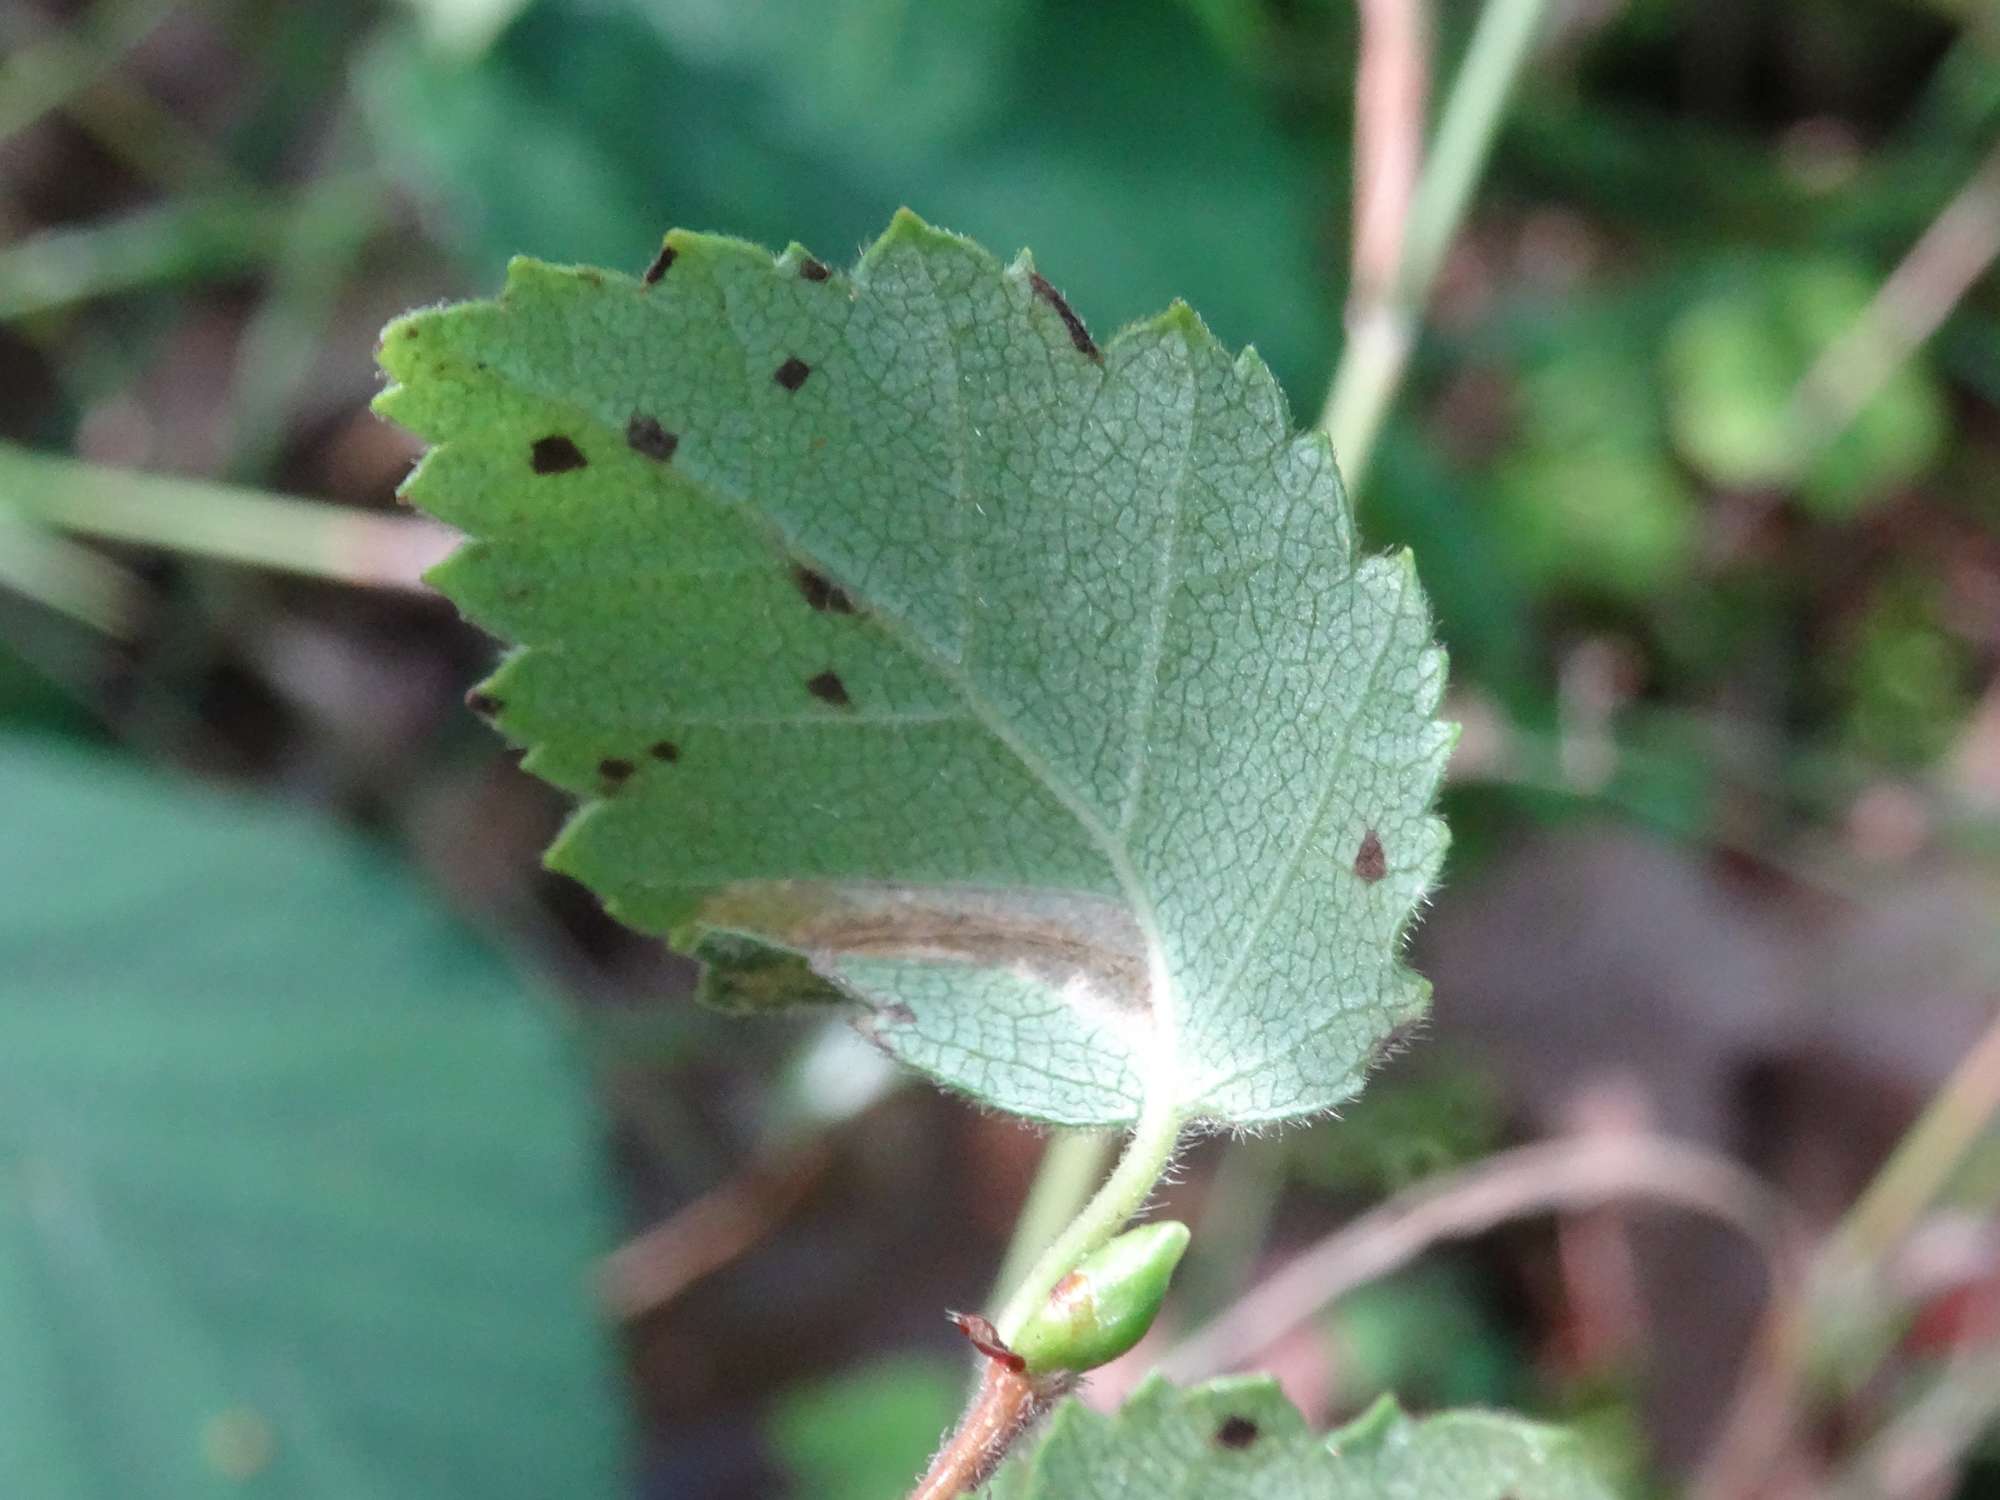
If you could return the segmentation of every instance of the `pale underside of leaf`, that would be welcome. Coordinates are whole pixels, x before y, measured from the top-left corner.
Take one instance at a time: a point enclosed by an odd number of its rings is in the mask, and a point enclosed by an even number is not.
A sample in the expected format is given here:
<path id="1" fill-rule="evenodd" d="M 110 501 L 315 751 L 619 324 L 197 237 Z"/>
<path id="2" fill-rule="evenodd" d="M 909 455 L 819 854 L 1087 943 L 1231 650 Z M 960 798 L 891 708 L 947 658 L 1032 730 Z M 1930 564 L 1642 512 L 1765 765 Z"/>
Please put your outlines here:
<path id="1" fill-rule="evenodd" d="M 1114 1415 L 1099 1414 L 1072 1400 L 1055 1414 L 1039 1442 L 1014 1456 L 986 1489 L 987 1500 L 1314 1500 L 1609 1500 L 1611 1492 L 1585 1462 L 1574 1439 L 1557 1429 L 1481 1411 L 1451 1412 L 1416 1421 L 1387 1400 L 1332 1436 L 1315 1435 L 1270 1378 L 1240 1375 L 1182 1391 L 1154 1376 Z"/>
<path id="2" fill-rule="evenodd" d="M 848 276 L 809 258 L 676 231 L 656 282 L 517 262 L 502 300 L 413 315 L 384 334 L 385 412 L 436 444 L 406 493 L 474 538 L 436 577 L 470 617 L 523 645 L 475 697 L 544 775 L 589 800 L 550 855 L 626 920 L 718 958 L 737 1003 L 792 993 L 794 979 L 854 998 L 884 1046 L 947 1083 L 1019 1114 L 1084 1126 L 1130 1122 L 1149 1088 L 1168 1088 L 1180 1112 L 1241 1124 L 1314 1112 L 1353 1093 L 1381 1036 L 1422 1007 L 1425 987 L 1397 961 L 1402 936 L 1443 855 L 1443 829 L 1428 812 L 1451 736 L 1434 718 L 1445 671 L 1408 558 L 1361 558 L 1325 440 L 1292 434 L 1276 384 L 1252 353 L 1233 360 L 1180 305 L 1098 347 L 1024 258 L 1005 268 L 976 246 L 903 215 Z"/>

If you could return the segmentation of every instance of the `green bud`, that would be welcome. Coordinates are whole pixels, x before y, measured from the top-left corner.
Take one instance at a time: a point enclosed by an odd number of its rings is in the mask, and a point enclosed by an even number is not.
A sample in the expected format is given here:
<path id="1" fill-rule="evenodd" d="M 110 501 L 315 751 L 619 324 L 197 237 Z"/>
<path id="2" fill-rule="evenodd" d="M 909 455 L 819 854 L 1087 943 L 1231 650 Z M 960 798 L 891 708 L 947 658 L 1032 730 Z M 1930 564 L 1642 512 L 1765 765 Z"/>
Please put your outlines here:
<path id="1" fill-rule="evenodd" d="M 1146 1225 L 1120 1235 L 1089 1256 L 1056 1286 L 1047 1302 L 1020 1328 L 1011 1349 L 1024 1359 L 1030 1376 L 1062 1371 L 1080 1373 L 1110 1362 L 1136 1345 L 1153 1322 L 1191 1235 L 1185 1224 L 1169 1221 Z"/>

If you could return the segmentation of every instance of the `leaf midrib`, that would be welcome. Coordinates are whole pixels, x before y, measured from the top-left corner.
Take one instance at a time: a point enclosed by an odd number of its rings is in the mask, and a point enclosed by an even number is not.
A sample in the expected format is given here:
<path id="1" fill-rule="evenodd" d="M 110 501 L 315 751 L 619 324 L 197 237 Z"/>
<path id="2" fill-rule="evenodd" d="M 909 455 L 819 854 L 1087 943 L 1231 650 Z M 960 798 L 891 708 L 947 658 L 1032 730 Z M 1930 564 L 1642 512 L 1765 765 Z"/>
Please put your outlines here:
<path id="1" fill-rule="evenodd" d="M 1177 997 L 1149 890 L 1123 842 L 1032 746 L 1026 744 L 956 663 L 925 641 L 897 610 L 785 534 L 778 522 L 751 497 L 732 495 L 727 487 L 708 477 L 697 478 L 681 468 L 677 479 L 709 501 L 747 515 L 772 538 L 774 555 L 797 557 L 870 604 L 871 616 L 892 639 L 937 674 L 967 706 L 972 719 L 993 736 L 1076 821 L 1105 860 L 1131 909 L 1147 953 L 1147 1010 L 1152 1019 L 1155 1047 L 1140 1070 L 1147 1093 L 1170 1092 L 1176 1087 Z M 512 363 L 489 362 L 483 376 L 505 382 L 518 394 L 576 412 L 580 419 L 613 443 L 622 439 L 616 424 L 518 372 Z M 747 340 L 740 334 L 728 286 L 719 279 L 712 283 L 722 304 L 731 341 L 739 351 L 738 365 L 746 399 L 760 391 L 751 378 Z M 1108 377 L 1112 353 L 1142 324 L 1121 332 L 1105 348 L 1098 389 Z M 954 475 L 959 501 L 965 502 L 967 479 L 962 465 Z M 488 303 L 503 318 L 519 315 L 506 301 Z M 859 296 L 866 293 L 866 284 L 858 276 L 847 278 Z M 956 350 L 957 330 L 945 319 L 946 336 Z M 626 287 L 643 299 L 639 282 L 627 276 Z M 868 711 L 858 710 L 851 717 L 866 722 Z M 565 275 L 559 268 L 543 266 L 543 270 Z M 962 407 L 956 430 L 963 434 Z"/>

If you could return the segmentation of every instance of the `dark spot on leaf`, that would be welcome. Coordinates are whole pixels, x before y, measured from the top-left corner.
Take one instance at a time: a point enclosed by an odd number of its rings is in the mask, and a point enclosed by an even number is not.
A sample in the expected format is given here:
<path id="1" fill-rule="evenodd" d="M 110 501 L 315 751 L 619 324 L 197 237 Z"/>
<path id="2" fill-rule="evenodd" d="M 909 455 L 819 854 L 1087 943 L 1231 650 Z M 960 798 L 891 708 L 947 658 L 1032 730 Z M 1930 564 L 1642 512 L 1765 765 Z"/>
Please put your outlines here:
<path id="1" fill-rule="evenodd" d="M 1218 1446 L 1232 1450 L 1242 1450 L 1254 1443 L 1260 1435 L 1260 1429 L 1254 1420 L 1238 1415 L 1232 1415 L 1225 1420 L 1216 1431 L 1215 1441 Z"/>
<path id="2" fill-rule="evenodd" d="M 802 386 L 811 372 L 811 367 L 796 356 L 791 356 L 774 372 L 773 380 L 788 391 L 795 392 Z"/>
<path id="3" fill-rule="evenodd" d="M 673 741 L 661 740 L 651 746 L 649 752 L 654 759 L 668 763 L 676 762 L 681 754 L 679 748 Z"/>
<path id="4" fill-rule="evenodd" d="M 1370 828 L 1365 834 L 1354 858 L 1353 869 L 1356 876 L 1365 882 L 1373 884 L 1383 878 L 1387 872 L 1386 855 L 1376 831 Z"/>
<path id="5" fill-rule="evenodd" d="M 806 257 L 799 265 L 799 273 L 801 277 L 810 281 L 819 282 L 827 281 L 831 275 L 831 271 L 826 265 L 811 257 Z"/>
<path id="6" fill-rule="evenodd" d="M 917 1020 L 914 1011 L 907 1005 L 901 1002 L 889 1002 L 876 1007 L 876 1014 L 879 1020 L 895 1025 L 911 1025 Z"/>
<path id="7" fill-rule="evenodd" d="M 678 436 L 665 430 L 655 418 L 635 411 L 627 422 L 626 437 L 627 445 L 641 455 L 662 463 L 670 461 L 678 445 Z"/>
<path id="8" fill-rule="evenodd" d="M 1076 349 L 1091 359 L 1101 361 L 1101 354 L 1083 322 L 1051 284 L 1037 272 L 1030 272 L 1030 283 L 1035 293 L 1049 304 L 1063 322 Z"/>
<path id="9" fill-rule="evenodd" d="M 856 613 L 856 608 L 850 596 L 841 588 L 816 570 L 800 565 L 794 567 L 792 576 L 795 584 L 810 607 L 817 611 L 849 615 Z"/>
<path id="10" fill-rule="evenodd" d="M 601 760 L 598 767 L 599 772 L 608 786 L 615 787 L 621 784 L 634 773 L 635 767 L 631 760 L 615 757 L 608 757 Z"/>
<path id="11" fill-rule="evenodd" d="M 588 285 L 597 286 L 602 286 L 602 275 L 593 268 L 584 268 L 578 271 L 579 278 Z"/>
<path id="12" fill-rule="evenodd" d="M 661 279 L 677 258 L 677 252 L 673 246 L 664 244 L 658 254 L 642 274 L 642 283 L 646 286 L 652 286 Z"/>
<path id="13" fill-rule="evenodd" d="M 488 693 L 474 689 L 465 695 L 464 701 L 468 709 L 482 717 L 491 718 L 497 716 L 504 707 L 502 700 Z"/>
<path id="14" fill-rule="evenodd" d="M 556 434 L 537 439 L 531 446 L 531 467 L 537 475 L 549 475 L 585 467 L 588 461 L 575 443 L 567 436 Z"/>
<path id="15" fill-rule="evenodd" d="M 826 670 L 808 680 L 806 686 L 809 692 L 822 701 L 837 707 L 852 707 L 852 701 L 839 676 L 831 670 Z"/>

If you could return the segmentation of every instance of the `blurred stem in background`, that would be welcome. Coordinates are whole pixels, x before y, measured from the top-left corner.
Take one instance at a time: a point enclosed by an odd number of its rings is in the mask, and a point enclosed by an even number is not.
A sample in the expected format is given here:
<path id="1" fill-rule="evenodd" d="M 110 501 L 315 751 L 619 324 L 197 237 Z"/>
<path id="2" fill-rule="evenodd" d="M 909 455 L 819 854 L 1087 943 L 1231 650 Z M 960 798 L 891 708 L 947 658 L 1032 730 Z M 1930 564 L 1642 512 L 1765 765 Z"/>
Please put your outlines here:
<path id="1" fill-rule="evenodd" d="M 992 1302 L 997 1306 L 1026 1276 L 1034 1262 L 1085 1204 L 1108 1164 L 1117 1137 L 1104 1132 L 1064 1131 L 1051 1135 L 1028 1193 L 1018 1214 L 1013 1235 L 995 1280 Z"/>
<path id="2" fill-rule="evenodd" d="M 0 249 L 0 319 L 13 320 L 64 309 L 92 299 L 176 281 L 220 280 L 286 257 L 350 261 L 349 236 L 356 225 L 373 223 L 382 201 L 382 183 L 365 173 L 322 180 L 298 195 L 253 190 L 189 196 L 101 224 L 50 230 Z"/>
<path id="3" fill-rule="evenodd" d="M 0 77 L 0 142 L 6 141 L 44 114 L 59 111 L 109 153 L 161 188 L 241 188 L 245 185 L 230 163 L 176 113 L 114 71 L 128 53 L 145 41 L 174 7 L 162 0 L 108 0 L 90 13 L 87 37 L 74 30 L 46 29 L 27 36 L 32 9 L 18 6 L 0 16 L 0 43 L 13 52 Z"/>
<path id="4" fill-rule="evenodd" d="M 1499 121 L 1546 13 L 1546 0 L 1492 0 L 1484 7 L 1445 104 L 1436 137 L 1410 198 L 1407 224 L 1393 240 L 1397 253 L 1394 271 L 1376 262 L 1393 237 L 1374 225 L 1375 203 L 1396 197 L 1395 181 L 1418 156 L 1408 134 L 1422 113 L 1421 7 L 1413 0 L 1375 0 L 1362 6 L 1362 85 L 1357 94 L 1356 160 L 1357 230 L 1345 345 L 1319 425 L 1328 433 L 1351 497 L 1359 495 L 1375 441 L 1401 383 L 1433 285 L 1490 154 Z M 1374 95 L 1367 90 L 1370 77 L 1385 80 Z"/>
<path id="5" fill-rule="evenodd" d="M 351 168 L 354 132 L 343 120 L 333 128 L 327 152 L 329 167 L 289 210 L 278 232 L 276 254 L 262 301 L 244 329 L 227 399 L 229 477 L 249 481 L 265 476 L 279 455 L 293 410 L 309 377 L 346 285 L 366 247 L 386 222 L 382 193 L 355 194 L 353 185 L 366 177 Z"/>
<path id="6" fill-rule="evenodd" d="M 1228 1142 L 1216 1165 L 1197 1221 L 1189 1259 L 1178 1274 L 1176 1286 L 1177 1309 L 1184 1322 L 1210 1318 L 1248 1283 L 1266 1243 L 1270 1224 L 1287 1185 L 1291 1146 L 1282 1139 L 1245 1139 Z"/>
<path id="7" fill-rule="evenodd" d="M 51 27 L 31 41 L 17 34 L 24 26 L 25 14 L 8 14 L 4 38 L 12 54 L 0 69 L 0 142 L 16 134 L 48 112 L 63 107 L 97 85 L 170 14 L 178 0 L 101 0 L 77 29 Z"/>
<path id="8" fill-rule="evenodd" d="M 1996 147 L 1886 280 L 1855 323 L 1819 356 L 1795 393 L 1791 418 L 1803 454 L 1810 456 L 1826 449 L 1848 429 L 1888 380 L 1931 337 L 2000 253 L 2000 146 Z"/>
<path id="9" fill-rule="evenodd" d="M 0 584 L 33 601 L 114 638 L 128 637 L 143 587 L 126 569 L 91 549 L 71 541 L 23 517 L 10 515 L 0 508 Z"/>
<path id="10" fill-rule="evenodd" d="M 0 520 L 30 525 L 36 522 L 109 540 L 169 548 L 223 560 L 363 586 L 420 590 L 422 572 L 456 546 L 456 534 L 423 518 L 379 515 L 342 506 L 276 496 L 240 487 L 131 472 L 36 454 L 0 443 Z"/>

